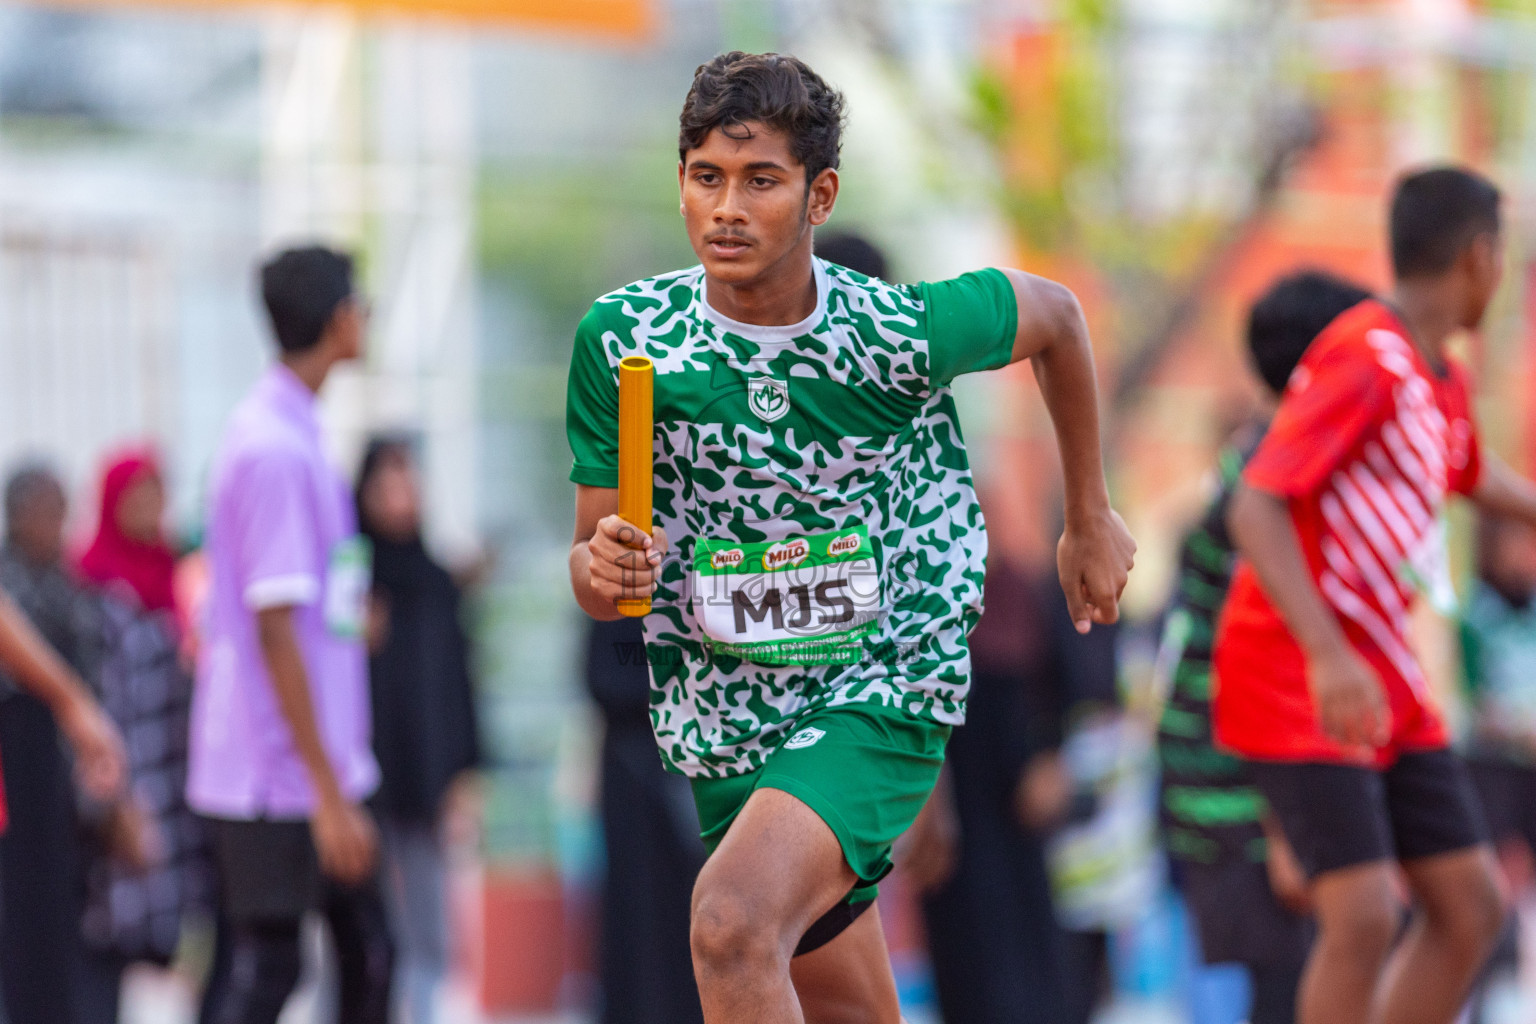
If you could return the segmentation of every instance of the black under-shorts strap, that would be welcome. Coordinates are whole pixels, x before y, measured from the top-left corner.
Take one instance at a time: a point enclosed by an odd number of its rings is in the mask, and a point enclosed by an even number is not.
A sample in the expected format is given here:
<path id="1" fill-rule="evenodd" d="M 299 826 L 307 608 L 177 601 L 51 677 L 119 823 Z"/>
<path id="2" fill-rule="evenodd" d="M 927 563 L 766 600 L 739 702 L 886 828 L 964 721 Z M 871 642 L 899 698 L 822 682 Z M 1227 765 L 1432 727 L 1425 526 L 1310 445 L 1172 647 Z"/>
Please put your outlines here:
<path id="1" fill-rule="evenodd" d="M 802 937 L 793 955 L 798 957 L 814 951 L 828 944 L 855 922 L 862 914 L 874 905 L 874 898 L 853 903 L 841 902 L 813 922 Z"/>

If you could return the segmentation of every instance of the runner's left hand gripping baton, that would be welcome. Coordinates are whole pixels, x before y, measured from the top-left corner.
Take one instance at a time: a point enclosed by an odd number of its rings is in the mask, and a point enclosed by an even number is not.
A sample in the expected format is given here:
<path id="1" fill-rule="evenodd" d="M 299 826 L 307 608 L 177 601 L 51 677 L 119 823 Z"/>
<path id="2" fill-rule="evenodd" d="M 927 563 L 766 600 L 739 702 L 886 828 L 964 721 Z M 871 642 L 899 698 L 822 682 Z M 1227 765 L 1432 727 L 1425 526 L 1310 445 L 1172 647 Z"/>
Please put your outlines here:
<path id="1" fill-rule="evenodd" d="M 618 512 L 621 518 L 649 536 L 652 532 L 653 440 L 654 426 L 653 411 L 654 363 L 644 356 L 630 356 L 621 360 L 619 367 L 618 446 Z M 623 616 L 640 617 L 650 613 L 651 601 L 648 595 L 644 598 L 616 600 L 615 606 Z"/>

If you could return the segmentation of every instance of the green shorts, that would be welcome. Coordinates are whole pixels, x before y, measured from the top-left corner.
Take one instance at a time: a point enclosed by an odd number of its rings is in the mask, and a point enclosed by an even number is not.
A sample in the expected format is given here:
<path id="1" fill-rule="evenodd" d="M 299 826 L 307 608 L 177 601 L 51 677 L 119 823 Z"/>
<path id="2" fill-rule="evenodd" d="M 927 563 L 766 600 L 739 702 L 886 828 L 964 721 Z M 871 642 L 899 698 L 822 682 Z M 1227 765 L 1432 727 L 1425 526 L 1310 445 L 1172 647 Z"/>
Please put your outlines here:
<path id="1" fill-rule="evenodd" d="M 846 902 L 857 903 L 875 898 L 878 881 L 892 870 L 891 845 L 915 820 L 937 782 L 951 728 L 883 705 L 871 703 L 842 705 L 810 712 L 798 719 L 787 741 L 768 755 L 763 766 L 751 773 L 727 778 L 698 778 L 691 781 L 705 845 L 712 855 L 753 792 L 763 787 L 781 790 L 804 802 L 831 828 L 859 881 Z"/>

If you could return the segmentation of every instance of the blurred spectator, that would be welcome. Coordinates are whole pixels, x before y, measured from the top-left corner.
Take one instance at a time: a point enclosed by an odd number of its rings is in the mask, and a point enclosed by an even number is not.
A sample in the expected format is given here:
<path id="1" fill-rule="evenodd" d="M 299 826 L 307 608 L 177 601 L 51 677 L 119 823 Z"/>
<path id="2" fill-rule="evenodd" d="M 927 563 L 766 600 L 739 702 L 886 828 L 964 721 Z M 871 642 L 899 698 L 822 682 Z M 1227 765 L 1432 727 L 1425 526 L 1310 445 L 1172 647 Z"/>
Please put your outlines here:
<path id="1" fill-rule="evenodd" d="M 649 717 L 650 683 L 640 618 L 626 618 L 611 622 L 593 622 L 587 638 L 586 686 L 603 715 L 605 725 L 601 757 L 601 812 L 606 858 L 600 944 L 601 1024 L 702 1024 L 702 1011 L 694 978 L 689 941 L 691 892 L 706 857 L 690 787 L 684 777 L 666 772 L 658 755 Z"/>
<path id="2" fill-rule="evenodd" d="M 1304 876 L 1279 831 L 1268 819 L 1267 805 L 1240 760 L 1215 748 L 1211 730 L 1212 647 L 1217 619 L 1229 588 L 1236 557 L 1226 523 L 1229 499 L 1244 466 L 1264 435 L 1265 418 L 1241 428 L 1218 456 L 1219 492 L 1181 545 L 1176 593 L 1168 610 L 1159 662 L 1168 677 L 1168 693 L 1159 728 L 1159 750 L 1163 771 L 1162 812 L 1169 855 L 1176 866 L 1175 878 L 1195 921 L 1203 962 L 1241 964 L 1248 974 L 1251 1007 L 1233 1007 L 1230 1021 L 1248 1020 L 1253 1024 L 1290 1024 L 1295 1018 L 1296 995 L 1312 936 Z M 1304 272 L 1279 281 L 1250 311 L 1247 338 L 1250 359 L 1269 392 L 1269 405 L 1276 401 L 1310 342 L 1337 316 L 1370 296 L 1366 290 L 1322 273 Z"/>
<path id="3" fill-rule="evenodd" d="M 1468 754 L 1479 781 L 1491 829 L 1498 840 L 1518 839 L 1536 849 L 1536 529 L 1519 521 L 1484 514 L 1478 524 L 1477 578 L 1461 619 L 1465 675 L 1471 714 Z"/>
<path id="4" fill-rule="evenodd" d="M 1127 820 L 1113 807 L 1107 821 L 1101 818 L 1101 799 L 1116 795 L 1104 786 L 1120 778 L 1128 766 L 1116 763 L 1106 779 L 1081 771 L 1105 766 L 1077 766 L 1077 772 L 1068 755 L 1076 736 L 1111 735 L 1133 740 L 1120 708 L 1118 648 L 1119 626 L 1096 625 L 1084 636 L 1076 630 L 1053 567 L 1035 580 L 1036 610 L 1044 624 L 1046 642 L 1037 662 L 1024 666 L 1033 686 L 1040 722 L 1034 727 L 1046 745 L 1044 758 L 1022 777 L 1018 803 L 1021 820 L 1040 831 L 1074 829 L 1111 840 L 1114 856 L 1097 865 L 1070 863 L 1063 872 L 1059 857 L 1052 857 L 1053 892 L 1060 926 L 1061 1024 L 1087 1024 L 1111 994 L 1107 927 L 1109 917 L 1127 918 L 1141 908 L 1124 906 L 1119 893 L 1140 891 L 1123 885 L 1124 873 L 1138 870 L 1136 843 L 1115 826 Z M 1100 909 L 1103 920 L 1070 921 L 1061 908 L 1079 900 Z M 1064 890 L 1064 876 L 1073 879 L 1073 890 Z"/>
<path id="5" fill-rule="evenodd" d="M 362 804 L 378 786 L 379 770 L 370 745 L 371 716 L 363 635 L 370 575 L 366 544 L 358 534 L 349 490 L 323 451 L 316 396 L 335 365 L 361 355 L 366 314 L 348 257 L 319 247 L 286 250 L 261 268 L 262 293 L 281 354 L 230 418 L 214 462 L 207 543 L 211 585 L 193 703 L 188 798 L 193 807 L 211 820 L 229 965 L 207 1000 L 215 1024 L 274 1024 L 301 974 L 301 921 L 310 909 L 324 913 L 337 949 L 341 1024 L 383 1024 L 387 1019 L 393 954 L 377 867 L 377 832 Z"/>
<path id="6" fill-rule="evenodd" d="M 1530 897 L 1536 851 L 1536 530 L 1520 521 L 1484 514 L 1479 519 L 1477 534 L 1477 579 L 1460 615 L 1464 677 L 1469 706 L 1469 734 L 1465 744 L 1469 765 L 1511 892 Z M 1513 916 L 1489 973 L 1512 973 L 1519 967 L 1518 919 Z"/>
<path id="7" fill-rule="evenodd" d="M 1259 433 L 1249 428 L 1220 454 L 1221 493 L 1181 545 L 1178 591 L 1166 619 L 1160 661 L 1172 679 L 1159 726 L 1158 748 L 1163 771 L 1161 804 L 1168 854 L 1175 867 L 1174 881 L 1191 913 L 1203 964 L 1236 963 L 1245 966 L 1252 1010 L 1231 1006 L 1229 1021 L 1251 1020 L 1252 1024 L 1289 1024 L 1295 1019 L 1295 996 L 1311 939 L 1310 919 L 1306 917 L 1305 878 L 1281 845 L 1270 846 L 1278 831 L 1265 827 L 1266 806 L 1237 759 L 1213 746 L 1210 720 L 1211 642 L 1234 558 L 1225 525 L 1227 498 Z"/>
<path id="8" fill-rule="evenodd" d="M 863 236 L 856 233 L 832 231 L 818 234 L 815 240 L 815 255 L 830 262 L 843 266 L 872 278 L 887 279 L 888 265 L 885 255 L 879 248 Z"/>
<path id="9" fill-rule="evenodd" d="M 0 709 L 0 747 L 9 806 L 9 826 L 0 842 L 4 863 L 0 974 L 12 1024 L 49 1024 L 75 1020 L 75 983 L 83 953 L 80 924 L 83 907 L 80 889 L 82 862 L 76 795 L 69 762 L 53 715 L 39 698 L 8 688 Z M 99 678 L 102 634 L 99 603 L 65 568 L 63 534 L 67 511 L 66 492 L 52 469 L 38 463 L 15 470 L 5 487 L 6 534 L 0 553 L 0 584 L 48 642 L 84 680 Z"/>
<path id="10" fill-rule="evenodd" d="M 1058 585 L 1037 586 L 1035 576 L 995 551 L 988 559 L 985 613 L 970 638 L 972 677 L 966 725 L 954 729 L 947 751 L 945 780 L 912 832 L 949 827 L 933 823 L 952 813 L 956 832 L 951 855 L 936 857 L 904 844 L 904 866 L 930 888 L 922 906 L 939 1002 L 944 1020 L 953 1024 L 1061 1024 L 1064 1012 L 1062 942 L 1055 918 L 1045 852 L 1045 835 L 1065 814 L 1069 792 L 1059 756 L 1066 697 L 1047 601 L 1062 605 Z"/>
<path id="11" fill-rule="evenodd" d="M 114 459 L 104 472 L 97 534 L 79 562 L 82 576 L 100 588 L 105 647 L 100 674 L 101 701 L 128 741 L 129 796 L 106 810 L 87 849 L 84 974 L 77 988 L 78 1024 L 116 1024 L 123 969 L 136 961 L 168 966 L 178 952 L 184 919 L 211 910 L 211 865 L 205 826 L 188 809 L 185 797 L 191 677 L 178 654 L 181 642 L 173 583 L 176 555 L 164 536 L 165 493 L 158 460 L 147 452 L 129 452 Z"/>
<path id="12" fill-rule="evenodd" d="M 468 640 L 461 622 L 461 593 L 451 574 L 431 558 L 422 540 L 420 488 L 411 447 L 403 438 L 377 438 L 367 446 L 356 488 L 360 530 L 374 546 L 369 636 L 374 749 L 382 779 L 373 804 L 380 830 L 385 892 L 399 953 L 396 1000 L 410 1024 L 435 1024 L 437 995 L 448 969 L 447 854 L 442 830 L 451 794 L 466 790 L 466 773 L 479 764 L 479 749 Z"/>
<path id="13" fill-rule="evenodd" d="M 1454 603 L 1443 526 L 1446 502 L 1457 493 L 1536 524 L 1536 488 L 1479 445 L 1466 373 L 1446 351 L 1455 336 L 1478 327 L 1503 273 L 1500 192 L 1491 182 L 1464 168 L 1440 167 L 1407 173 L 1394 187 L 1389 216 L 1394 285 L 1389 297 L 1363 301 L 1333 320 L 1302 356 L 1269 427 L 1234 489 L 1227 519 L 1239 557 L 1214 641 L 1216 741 L 1241 757 L 1307 876 L 1318 925 L 1297 998 L 1303 1021 L 1455 1021 L 1506 920 L 1506 905 L 1470 772 L 1449 746 L 1449 730 L 1417 656 L 1410 623 L 1419 596 L 1442 608 Z M 1403 920 L 1404 888 L 1412 913 Z"/>

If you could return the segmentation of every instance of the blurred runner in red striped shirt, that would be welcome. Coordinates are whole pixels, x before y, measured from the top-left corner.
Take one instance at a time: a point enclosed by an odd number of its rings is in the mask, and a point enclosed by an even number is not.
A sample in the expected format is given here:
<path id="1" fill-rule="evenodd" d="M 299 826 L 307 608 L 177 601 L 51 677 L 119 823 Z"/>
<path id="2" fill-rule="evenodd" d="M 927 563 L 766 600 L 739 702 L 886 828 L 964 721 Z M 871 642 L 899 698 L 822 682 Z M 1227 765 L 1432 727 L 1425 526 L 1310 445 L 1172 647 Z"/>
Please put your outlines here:
<path id="1" fill-rule="evenodd" d="M 1217 740 L 1244 757 L 1311 880 L 1320 935 L 1301 986 L 1298 1019 L 1303 1024 L 1450 1024 L 1500 928 L 1504 909 L 1481 814 L 1409 641 L 1409 616 L 1419 593 L 1451 608 L 1443 516 L 1448 494 L 1465 494 L 1483 506 L 1536 522 L 1536 488 L 1479 449 L 1464 372 L 1445 352 L 1455 333 L 1478 327 L 1503 273 L 1498 189 L 1465 169 L 1438 168 L 1404 177 L 1390 209 L 1392 254 L 1397 283 L 1389 298 L 1366 301 L 1340 316 L 1312 345 L 1292 377 L 1270 431 L 1245 471 L 1228 518 L 1242 557 L 1216 641 Z M 1397 873 L 1400 864 L 1416 907 L 1410 927 L 1403 933 Z"/>

